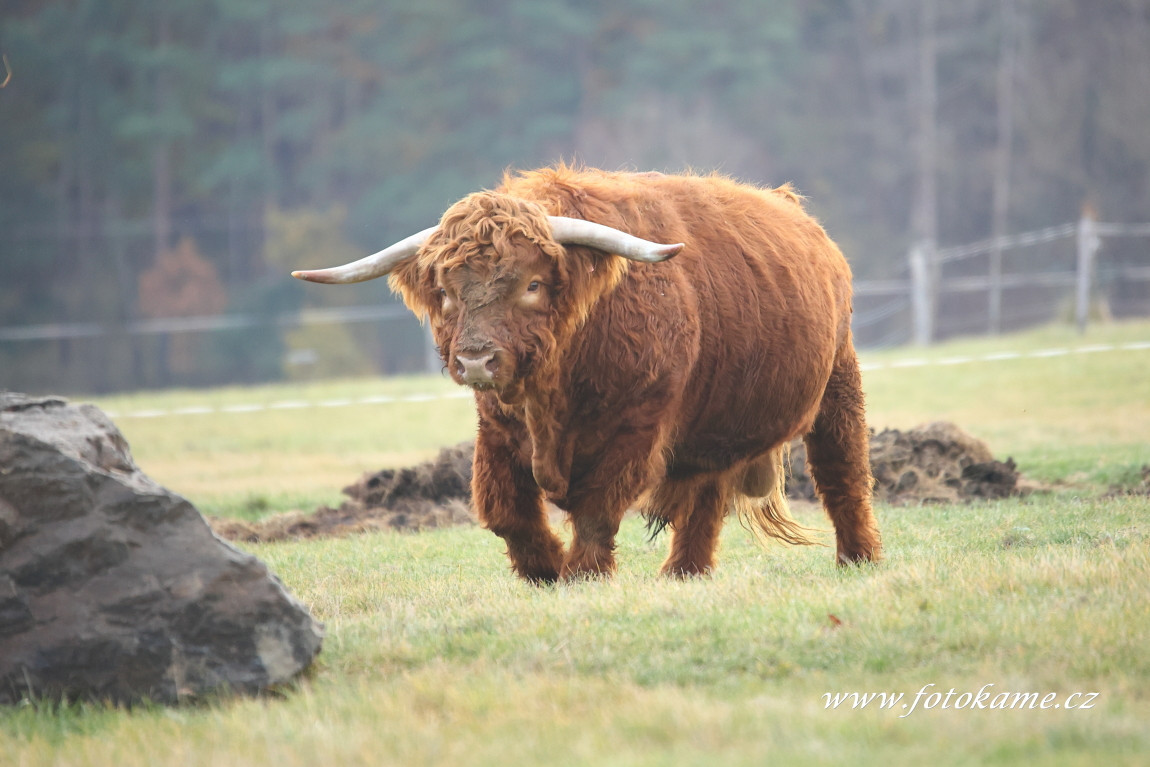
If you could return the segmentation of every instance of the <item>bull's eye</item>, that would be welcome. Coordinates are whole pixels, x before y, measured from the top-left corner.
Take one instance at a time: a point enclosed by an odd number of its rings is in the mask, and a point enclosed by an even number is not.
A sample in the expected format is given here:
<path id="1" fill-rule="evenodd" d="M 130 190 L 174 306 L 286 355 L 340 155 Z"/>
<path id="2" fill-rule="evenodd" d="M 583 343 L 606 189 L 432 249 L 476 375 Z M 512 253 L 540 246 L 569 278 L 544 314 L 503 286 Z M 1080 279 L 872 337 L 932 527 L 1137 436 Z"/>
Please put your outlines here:
<path id="1" fill-rule="evenodd" d="M 536 280 L 531 282 L 527 287 L 527 292 L 535 292 L 539 290 L 540 286 L 540 282 Z"/>
<path id="2" fill-rule="evenodd" d="M 440 306 L 441 310 L 445 316 L 453 315 L 456 311 L 456 303 L 445 287 L 438 287 L 438 295 L 440 299 Z"/>

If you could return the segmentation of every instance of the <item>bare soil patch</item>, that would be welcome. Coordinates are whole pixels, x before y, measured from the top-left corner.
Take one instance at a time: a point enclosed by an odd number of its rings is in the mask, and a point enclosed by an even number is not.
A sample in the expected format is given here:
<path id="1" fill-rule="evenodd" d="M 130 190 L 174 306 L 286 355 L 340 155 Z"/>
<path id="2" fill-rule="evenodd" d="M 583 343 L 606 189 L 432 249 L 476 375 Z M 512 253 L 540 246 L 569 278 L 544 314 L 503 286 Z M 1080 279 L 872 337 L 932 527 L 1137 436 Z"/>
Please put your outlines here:
<path id="1" fill-rule="evenodd" d="M 311 513 L 294 511 L 253 522 L 218 518 L 209 520 L 219 536 L 233 540 L 264 541 L 346 535 L 381 529 L 410 531 L 477 523 L 470 509 L 470 485 L 473 442 L 465 442 L 442 450 L 436 459 L 415 466 L 366 474 L 342 492 L 349 497 L 338 508 L 322 507 Z M 898 505 L 929 503 L 952 503 L 976 499 L 1003 498 L 1020 492 L 1019 474 L 1013 460 L 997 461 L 986 444 L 949 423 L 940 422 L 907 431 L 888 429 L 871 436 L 871 458 L 876 500 Z M 795 499 L 815 500 L 814 488 L 805 465 L 805 449 L 799 440 L 792 447 L 788 495 Z"/>
<path id="2" fill-rule="evenodd" d="M 1139 482 L 1132 486 L 1113 485 L 1104 497 L 1110 498 L 1127 497 L 1150 497 L 1150 465 L 1144 465 L 1141 469 L 1141 477 Z"/>
<path id="3" fill-rule="evenodd" d="M 341 491 L 349 498 L 337 508 L 324 506 L 311 513 L 296 511 L 275 515 L 257 522 L 215 518 L 210 521 L 217 534 L 228 539 L 255 542 L 346 535 L 384 529 L 414 531 L 464 524 L 476 524 L 470 509 L 470 486 L 473 443 L 467 442 L 442 449 L 436 459 L 412 467 L 389 469 L 363 475 L 358 481 Z"/>
<path id="4" fill-rule="evenodd" d="M 1004 498 L 1023 492 L 1017 467 L 1011 458 L 1001 461 L 995 458 L 987 445 L 952 423 L 937 422 L 906 431 L 887 429 L 871 436 L 870 456 L 876 500 L 895 505 L 913 505 L 925 503 L 952 503 L 980 499 Z M 805 449 L 801 441 L 796 441 L 792 446 L 788 496 L 815 500 L 814 488 L 807 470 Z"/>

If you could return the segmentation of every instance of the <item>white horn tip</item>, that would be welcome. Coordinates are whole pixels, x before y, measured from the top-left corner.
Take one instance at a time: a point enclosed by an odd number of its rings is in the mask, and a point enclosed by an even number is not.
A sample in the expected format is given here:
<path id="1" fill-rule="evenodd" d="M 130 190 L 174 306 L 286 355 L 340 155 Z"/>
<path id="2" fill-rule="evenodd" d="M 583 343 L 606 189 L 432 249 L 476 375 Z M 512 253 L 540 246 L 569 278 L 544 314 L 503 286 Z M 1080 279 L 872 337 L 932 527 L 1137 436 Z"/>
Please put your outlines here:
<path id="1" fill-rule="evenodd" d="M 683 242 L 678 244 L 661 245 L 651 248 L 636 249 L 627 256 L 633 259 L 649 263 L 658 263 L 668 260 L 681 252 L 685 245 Z"/>
<path id="2" fill-rule="evenodd" d="M 331 283 L 335 282 L 326 273 L 327 270 L 297 270 L 291 272 L 291 276 L 301 280 L 318 283 Z"/>

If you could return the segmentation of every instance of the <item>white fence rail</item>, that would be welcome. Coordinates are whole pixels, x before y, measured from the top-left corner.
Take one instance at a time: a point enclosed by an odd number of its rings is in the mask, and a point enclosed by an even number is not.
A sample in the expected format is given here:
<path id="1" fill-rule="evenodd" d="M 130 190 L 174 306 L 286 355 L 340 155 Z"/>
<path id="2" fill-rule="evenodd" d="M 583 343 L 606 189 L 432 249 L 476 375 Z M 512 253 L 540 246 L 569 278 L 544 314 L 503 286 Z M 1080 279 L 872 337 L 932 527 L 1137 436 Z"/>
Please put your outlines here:
<path id="1" fill-rule="evenodd" d="M 194 316 L 135 320 L 120 324 L 94 323 L 58 323 L 6 328 L 0 327 L 0 341 L 32 341 L 76 339 L 123 335 L 155 335 L 173 333 L 195 333 L 258 327 L 274 327 L 289 328 L 312 325 L 370 322 L 410 317 L 410 312 L 402 306 L 357 306 L 320 309 L 306 309 L 299 312 L 259 315 L 245 314 Z"/>
<path id="2" fill-rule="evenodd" d="M 221 414 L 232 415 L 313 408 L 336 408 L 433 402 L 456 399 L 471 399 L 474 395 L 468 388 L 449 392 L 431 392 L 394 396 L 369 396 L 350 398 L 319 400 L 286 400 L 267 402 L 256 401 L 217 406 L 201 402 L 195 402 L 162 409 L 106 411 L 108 416 L 117 419 L 144 419 Z M 1040 359 L 1110 352 L 1150 352 L 1150 340 L 1123 343 L 1040 349 L 1031 351 L 1003 351 L 974 356 L 925 359 L 912 357 L 880 362 L 872 361 L 864 356 L 860 361 L 860 369 L 864 372 L 936 366 L 949 366 L 1004 362 L 1023 359 Z"/>

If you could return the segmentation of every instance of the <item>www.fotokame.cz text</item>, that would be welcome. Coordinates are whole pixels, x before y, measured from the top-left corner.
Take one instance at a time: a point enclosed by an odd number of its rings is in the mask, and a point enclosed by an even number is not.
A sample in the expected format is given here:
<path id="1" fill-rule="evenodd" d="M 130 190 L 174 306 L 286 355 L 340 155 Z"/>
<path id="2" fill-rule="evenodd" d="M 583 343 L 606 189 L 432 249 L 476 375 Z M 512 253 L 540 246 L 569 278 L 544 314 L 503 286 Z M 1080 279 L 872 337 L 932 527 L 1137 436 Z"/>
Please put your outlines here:
<path id="1" fill-rule="evenodd" d="M 902 711 L 899 718 L 906 717 L 918 710 L 1001 709 L 1005 710 L 1048 709 L 1081 710 L 1093 708 L 1099 692 L 1075 692 L 1064 694 L 1031 692 L 997 691 L 993 683 L 984 684 L 977 692 L 969 691 L 958 692 L 954 687 L 945 693 L 934 689 L 938 686 L 930 682 L 918 690 L 911 699 L 901 692 L 867 692 L 823 693 L 824 709 L 848 708 L 853 709 L 875 708 Z"/>

